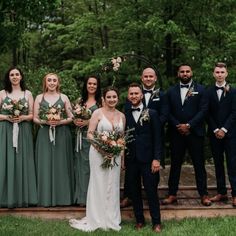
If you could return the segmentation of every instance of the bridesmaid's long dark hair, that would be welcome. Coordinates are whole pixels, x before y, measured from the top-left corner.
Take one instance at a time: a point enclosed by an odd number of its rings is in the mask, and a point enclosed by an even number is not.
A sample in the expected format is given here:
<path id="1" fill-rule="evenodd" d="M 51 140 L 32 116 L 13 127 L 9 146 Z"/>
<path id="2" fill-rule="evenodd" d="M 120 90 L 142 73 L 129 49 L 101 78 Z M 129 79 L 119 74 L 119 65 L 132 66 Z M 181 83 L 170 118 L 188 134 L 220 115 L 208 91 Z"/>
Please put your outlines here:
<path id="1" fill-rule="evenodd" d="M 20 86 L 23 92 L 24 90 L 25 92 L 26 88 L 24 80 L 24 75 L 21 69 L 17 67 L 12 67 L 6 72 L 3 83 L 4 86 L 4 90 L 8 92 L 9 93 L 13 92 L 12 91 L 12 86 L 11 82 L 9 78 L 10 74 L 11 71 L 15 69 L 19 71 L 22 79 L 21 78 L 20 85 Z"/>
<path id="2" fill-rule="evenodd" d="M 89 79 L 92 78 L 96 79 L 97 83 L 97 87 L 95 95 L 96 104 L 100 107 L 101 105 L 101 89 L 100 78 L 98 76 L 90 75 L 92 76 L 88 76 L 85 80 L 83 85 L 81 97 L 83 98 L 81 100 L 82 104 L 86 103 L 86 102 L 88 98 L 87 84 Z"/>

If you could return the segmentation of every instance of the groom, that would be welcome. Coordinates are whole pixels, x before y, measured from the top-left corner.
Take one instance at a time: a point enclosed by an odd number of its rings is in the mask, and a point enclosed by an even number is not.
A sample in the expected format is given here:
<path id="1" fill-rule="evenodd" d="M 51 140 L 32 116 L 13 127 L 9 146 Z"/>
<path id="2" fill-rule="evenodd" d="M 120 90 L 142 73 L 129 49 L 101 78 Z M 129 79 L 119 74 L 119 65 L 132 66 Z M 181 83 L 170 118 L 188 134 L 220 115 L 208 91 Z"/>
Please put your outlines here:
<path id="1" fill-rule="evenodd" d="M 133 135 L 134 140 L 127 144 L 127 150 L 125 161 L 125 166 L 129 173 L 127 178 L 130 188 L 131 198 L 133 203 L 133 207 L 136 220 L 136 229 L 139 230 L 145 225 L 145 221 L 143 211 L 143 207 L 141 185 L 141 178 L 142 178 L 145 191 L 146 191 L 153 227 L 153 231 L 157 233 L 161 232 L 161 224 L 159 200 L 157 192 L 157 188 L 159 180 L 159 175 L 161 151 L 161 125 L 159 119 L 156 118 L 158 115 L 156 111 L 151 109 L 145 108 L 142 102 L 143 96 L 141 85 L 135 83 L 131 83 L 128 89 L 128 99 L 132 104 L 131 108 L 126 111 L 126 125 L 127 129 L 134 128 Z"/>

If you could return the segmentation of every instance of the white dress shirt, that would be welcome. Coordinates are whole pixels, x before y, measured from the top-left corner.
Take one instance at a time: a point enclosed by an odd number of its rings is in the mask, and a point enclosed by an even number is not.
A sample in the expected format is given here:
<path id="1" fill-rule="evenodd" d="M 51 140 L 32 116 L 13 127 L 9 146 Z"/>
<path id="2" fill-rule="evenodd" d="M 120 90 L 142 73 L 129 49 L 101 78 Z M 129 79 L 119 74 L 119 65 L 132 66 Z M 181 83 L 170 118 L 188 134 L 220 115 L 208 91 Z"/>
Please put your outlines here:
<path id="1" fill-rule="evenodd" d="M 183 85 L 188 85 L 189 87 L 187 88 L 180 88 L 180 91 L 182 106 L 184 103 L 186 95 L 192 82 L 192 79 L 188 84 L 184 84 L 180 82 L 180 86 Z"/>
<path id="2" fill-rule="evenodd" d="M 143 107 L 143 103 L 142 103 L 137 107 L 131 107 L 134 108 L 140 108 L 140 111 L 132 111 L 132 114 L 136 123 L 137 123 L 142 111 L 144 106 Z"/>

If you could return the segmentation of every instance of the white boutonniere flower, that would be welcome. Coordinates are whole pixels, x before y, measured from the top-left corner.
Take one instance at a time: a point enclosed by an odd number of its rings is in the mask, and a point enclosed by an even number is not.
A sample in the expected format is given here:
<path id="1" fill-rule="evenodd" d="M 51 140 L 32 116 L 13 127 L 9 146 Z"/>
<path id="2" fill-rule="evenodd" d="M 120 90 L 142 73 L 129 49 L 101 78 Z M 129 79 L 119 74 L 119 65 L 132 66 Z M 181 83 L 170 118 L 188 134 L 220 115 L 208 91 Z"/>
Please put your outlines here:
<path id="1" fill-rule="evenodd" d="M 160 94 L 160 88 L 159 88 L 155 90 L 154 90 L 150 98 L 151 99 L 155 98 L 159 98 Z"/>
<path id="2" fill-rule="evenodd" d="M 140 116 L 139 122 L 141 126 L 143 126 L 143 122 L 149 122 L 150 120 L 149 108 L 148 110 L 147 108 L 143 110 Z"/>
<path id="3" fill-rule="evenodd" d="M 228 91 L 229 93 L 230 87 L 230 86 L 231 85 L 227 84 L 222 88 L 224 88 L 223 92 L 224 98 L 226 94 Z"/>

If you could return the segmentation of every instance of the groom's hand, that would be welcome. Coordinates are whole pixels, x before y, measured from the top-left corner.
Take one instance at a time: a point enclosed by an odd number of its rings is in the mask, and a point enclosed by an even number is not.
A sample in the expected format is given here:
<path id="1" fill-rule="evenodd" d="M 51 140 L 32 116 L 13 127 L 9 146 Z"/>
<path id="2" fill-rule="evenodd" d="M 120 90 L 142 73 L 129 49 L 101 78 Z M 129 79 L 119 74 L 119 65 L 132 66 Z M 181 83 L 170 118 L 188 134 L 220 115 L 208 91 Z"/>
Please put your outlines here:
<path id="1" fill-rule="evenodd" d="M 160 169 L 160 161 L 156 160 L 153 160 L 152 162 L 151 169 L 152 173 L 155 173 L 159 171 Z"/>

